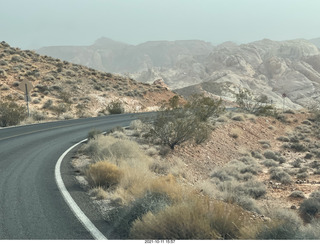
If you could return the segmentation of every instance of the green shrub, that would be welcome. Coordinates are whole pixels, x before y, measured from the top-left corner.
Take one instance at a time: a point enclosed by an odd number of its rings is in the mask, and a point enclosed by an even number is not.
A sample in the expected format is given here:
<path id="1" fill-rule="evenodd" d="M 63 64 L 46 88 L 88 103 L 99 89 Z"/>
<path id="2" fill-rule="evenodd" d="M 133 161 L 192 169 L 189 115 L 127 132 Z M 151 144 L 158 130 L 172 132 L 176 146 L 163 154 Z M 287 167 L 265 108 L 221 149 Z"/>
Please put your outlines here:
<path id="1" fill-rule="evenodd" d="M 300 214 L 304 221 L 309 222 L 318 214 L 320 213 L 320 198 L 310 197 L 302 202 L 299 209 Z"/>
<path id="2" fill-rule="evenodd" d="M 194 115 L 189 113 L 187 109 L 178 108 L 180 109 L 162 111 L 157 113 L 157 115 L 150 130 L 149 134 L 153 141 L 158 140 L 161 144 L 169 146 L 173 151 L 176 146 L 182 144 L 182 143 L 192 139 L 195 137 L 195 133 L 197 129 L 200 122 Z"/>
<path id="3" fill-rule="evenodd" d="M 281 169 L 279 168 L 274 167 L 269 170 L 270 175 L 270 179 L 279 181 L 280 182 L 283 184 L 288 184 L 292 183 L 292 180 L 289 174 Z"/>
<path id="4" fill-rule="evenodd" d="M 268 150 L 263 153 L 265 154 L 263 154 L 266 159 L 272 159 L 276 161 L 278 161 L 278 156 L 272 151 Z"/>
<path id="5" fill-rule="evenodd" d="M 223 112 L 224 112 L 225 108 L 222 103 L 223 103 L 222 99 L 218 100 L 213 99 L 209 97 L 205 97 L 204 95 L 193 95 L 186 105 L 185 104 L 185 109 L 189 110 L 198 120 L 202 122 L 206 122 L 210 116 L 218 116 Z"/>
<path id="6" fill-rule="evenodd" d="M 124 108 L 122 102 L 119 100 L 114 100 L 116 101 L 112 101 L 107 107 L 107 111 L 108 110 L 110 114 L 120 114 L 124 113 Z"/>
<path id="7" fill-rule="evenodd" d="M 307 149 L 303 144 L 299 143 L 292 143 L 290 147 L 291 149 L 297 152 L 303 152 L 307 151 Z"/>
<path id="8" fill-rule="evenodd" d="M 264 157 L 260 152 L 252 151 L 251 154 L 252 157 L 259 159 L 263 159 Z"/>
<path id="9" fill-rule="evenodd" d="M 319 169 L 320 167 L 320 162 L 318 161 L 312 161 L 314 162 L 310 163 L 310 167 L 315 169 Z"/>
<path id="10" fill-rule="evenodd" d="M 290 197 L 295 198 L 305 198 L 304 193 L 301 191 L 293 191 L 290 195 Z"/>
<path id="11" fill-rule="evenodd" d="M 284 240 L 288 239 L 291 240 L 296 239 L 296 235 L 300 232 L 300 228 L 301 228 L 303 224 L 300 218 L 293 211 L 282 209 L 284 210 L 277 210 L 272 213 L 271 217 L 273 220 L 271 223 L 264 226 L 257 235 L 256 238 L 260 240 Z"/>
<path id="12" fill-rule="evenodd" d="M 290 163 L 294 168 L 300 168 L 301 167 L 301 163 L 304 162 L 299 158 Z"/>
<path id="13" fill-rule="evenodd" d="M 309 176 L 307 172 L 301 172 L 303 173 L 299 173 L 296 175 L 297 179 L 305 179 L 309 177 L 307 176 Z"/>
<path id="14" fill-rule="evenodd" d="M 19 124 L 19 123 L 27 117 L 26 108 L 21 106 L 16 103 L 12 101 L 8 102 L 4 102 L 0 101 L 0 125 L 1 127 L 5 127 Z"/>
<path id="15" fill-rule="evenodd" d="M 245 182 L 245 183 L 241 185 L 240 184 L 238 189 L 240 193 L 241 192 L 244 192 L 245 194 L 250 196 L 254 198 L 255 199 L 257 199 L 265 195 L 266 193 L 266 186 L 261 182 L 250 180 L 252 181 Z M 237 191 L 237 188 L 236 189 Z"/>
<path id="16" fill-rule="evenodd" d="M 275 167 L 279 165 L 278 162 L 274 161 L 276 160 L 271 159 L 267 159 L 265 160 L 261 163 L 267 167 Z"/>

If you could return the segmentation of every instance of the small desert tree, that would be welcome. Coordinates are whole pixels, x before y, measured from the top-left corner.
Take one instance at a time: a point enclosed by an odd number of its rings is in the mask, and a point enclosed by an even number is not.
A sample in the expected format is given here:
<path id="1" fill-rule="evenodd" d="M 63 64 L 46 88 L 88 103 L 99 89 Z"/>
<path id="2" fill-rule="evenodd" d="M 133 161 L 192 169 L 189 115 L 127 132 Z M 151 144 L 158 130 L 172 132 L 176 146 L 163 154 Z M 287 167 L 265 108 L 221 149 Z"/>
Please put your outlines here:
<path id="1" fill-rule="evenodd" d="M 195 132 L 199 121 L 195 118 L 193 114 L 188 113 L 188 111 L 182 108 L 179 109 L 162 111 L 158 113 L 152 127 L 150 131 L 150 135 L 154 138 L 158 138 L 161 142 L 161 144 L 167 145 L 173 150 L 176 145 L 179 145 L 184 142 L 193 138 Z"/>
<path id="2" fill-rule="evenodd" d="M 185 108 L 189 109 L 200 121 L 205 122 L 207 121 L 209 117 L 213 116 L 217 116 L 222 113 L 225 109 L 222 105 L 222 99 L 217 100 L 209 97 L 205 97 L 204 95 L 193 95 L 186 105 Z"/>
<path id="3" fill-rule="evenodd" d="M 179 145 L 189 140 L 194 139 L 196 143 L 201 143 L 207 138 L 210 133 L 209 126 L 207 125 L 207 121 L 210 116 L 217 115 L 223 111 L 225 111 L 221 100 L 217 101 L 203 96 L 194 96 L 192 100 L 183 108 L 169 109 L 164 110 L 158 113 L 151 127 L 149 135 L 154 139 L 158 139 L 160 143 L 169 146 L 173 150 L 177 144 Z"/>
<path id="4" fill-rule="evenodd" d="M 258 115 L 265 116 L 272 116 L 276 117 L 277 115 L 275 108 L 271 105 L 267 104 L 268 100 L 268 98 L 266 95 L 262 94 L 258 96 L 254 96 L 249 90 L 245 89 L 241 90 L 239 90 L 239 92 L 235 94 L 236 99 L 236 103 L 238 104 L 239 109 L 245 112 L 251 113 L 260 116 Z"/>

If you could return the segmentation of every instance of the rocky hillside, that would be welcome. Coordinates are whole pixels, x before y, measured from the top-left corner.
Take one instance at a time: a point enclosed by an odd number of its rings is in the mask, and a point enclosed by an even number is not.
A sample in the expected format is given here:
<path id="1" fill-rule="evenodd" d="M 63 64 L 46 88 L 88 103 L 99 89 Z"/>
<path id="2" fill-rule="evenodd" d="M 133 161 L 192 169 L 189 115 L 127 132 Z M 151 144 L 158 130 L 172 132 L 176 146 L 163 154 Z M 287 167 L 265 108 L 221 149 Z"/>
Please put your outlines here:
<path id="1" fill-rule="evenodd" d="M 24 104 L 24 96 L 19 89 L 19 85 L 23 80 L 31 81 L 34 88 L 31 92 L 31 100 L 30 108 L 33 113 L 43 113 L 43 116 L 50 118 L 62 117 L 63 118 L 71 118 L 107 114 L 106 107 L 112 101 L 121 100 L 126 112 L 135 112 L 155 110 L 174 95 L 165 85 L 158 82 L 157 84 L 147 84 L 141 83 L 129 78 L 102 72 L 84 66 L 71 63 L 46 56 L 42 56 L 32 51 L 10 47 L 6 42 L 0 42 L 0 95 L 1 101 L 12 99 L 20 104 Z"/>
<path id="2" fill-rule="evenodd" d="M 231 42 L 224 43 L 215 47 L 203 41 L 180 41 L 170 42 L 166 41 L 148 42 L 135 46 L 119 43 L 103 37 L 90 47 L 49 47 L 38 50 L 39 53 L 47 54 L 91 66 L 101 70 L 118 72 L 140 81 L 150 83 L 157 79 L 162 79 L 172 89 L 188 88 L 177 91 L 183 94 L 188 94 L 194 91 L 204 91 L 233 100 L 234 92 L 241 88 L 247 88 L 258 94 L 266 94 L 271 102 L 282 106 L 283 102 L 282 94 L 286 93 L 285 105 L 291 108 L 298 108 L 310 105 L 310 101 L 319 100 L 320 64 L 320 53 L 317 47 L 318 39 L 308 41 L 306 40 L 273 41 L 266 39 L 247 44 L 237 45 Z"/>
<path id="3" fill-rule="evenodd" d="M 233 92 L 239 88 L 246 88 L 257 94 L 265 94 L 275 103 L 282 104 L 283 99 L 281 95 L 285 93 L 287 97 L 285 101 L 286 105 L 290 107 L 308 106 L 313 100 L 319 100 L 320 70 L 320 53 L 318 48 L 311 43 L 305 40 L 297 40 L 278 42 L 267 40 L 263 40 L 243 45 L 239 45 L 228 43 L 218 46 L 207 58 L 204 63 L 206 70 L 207 77 L 204 79 L 204 83 L 197 85 L 198 89 L 207 91 L 221 96 L 232 97 Z M 186 90 L 193 90 L 195 87 L 190 87 Z M 182 93 L 187 92 L 182 89 Z"/>

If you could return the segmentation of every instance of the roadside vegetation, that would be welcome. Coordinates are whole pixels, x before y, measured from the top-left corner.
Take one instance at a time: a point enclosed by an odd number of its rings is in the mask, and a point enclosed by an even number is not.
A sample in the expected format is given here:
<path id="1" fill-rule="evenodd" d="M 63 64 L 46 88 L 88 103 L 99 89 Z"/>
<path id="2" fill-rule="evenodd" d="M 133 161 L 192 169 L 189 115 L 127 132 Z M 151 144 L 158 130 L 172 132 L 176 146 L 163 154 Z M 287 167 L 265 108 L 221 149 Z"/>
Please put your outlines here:
<path id="1" fill-rule="evenodd" d="M 240 156 L 231 160 L 226 164 L 214 168 L 204 180 L 193 183 L 189 182 L 186 172 L 187 166 L 179 157 L 172 157 L 177 147 L 182 148 L 186 145 L 197 145 L 195 129 L 194 125 L 206 125 L 206 135 L 208 139 L 215 127 L 215 123 L 230 124 L 255 123 L 257 114 L 253 115 L 242 113 L 225 113 L 221 101 L 198 96 L 184 105 L 179 104 L 176 98 L 172 99 L 156 118 L 152 124 L 138 120 L 132 122 L 128 129 L 116 128 L 104 136 L 98 131 L 91 131 L 88 136 L 90 140 L 79 151 L 88 159 L 87 164 L 80 167 L 81 177 L 87 182 L 85 186 L 91 196 L 98 204 L 105 220 L 112 228 L 109 238 L 118 239 L 254 239 L 262 240 L 277 239 L 320 239 L 319 230 L 320 203 L 319 182 L 313 182 L 320 173 L 318 131 L 319 127 L 317 118 L 312 114 L 293 130 L 288 130 L 284 135 L 279 135 L 276 141 L 280 143 L 280 148 L 274 149 L 274 144 L 267 140 L 258 140 L 261 150 L 243 151 Z M 288 192 L 286 198 L 295 202 L 295 206 L 270 206 L 266 204 L 275 192 Z M 237 143 L 245 131 L 234 128 L 230 132 L 230 139 Z M 303 184 L 313 185 L 312 193 L 304 191 Z M 275 119 L 274 115 L 258 115 L 268 119 Z M 179 133 L 184 135 L 183 140 L 176 141 L 172 138 L 178 138 Z M 280 120 L 285 125 L 290 125 L 290 119 Z M 268 130 L 273 130 L 271 121 Z"/>

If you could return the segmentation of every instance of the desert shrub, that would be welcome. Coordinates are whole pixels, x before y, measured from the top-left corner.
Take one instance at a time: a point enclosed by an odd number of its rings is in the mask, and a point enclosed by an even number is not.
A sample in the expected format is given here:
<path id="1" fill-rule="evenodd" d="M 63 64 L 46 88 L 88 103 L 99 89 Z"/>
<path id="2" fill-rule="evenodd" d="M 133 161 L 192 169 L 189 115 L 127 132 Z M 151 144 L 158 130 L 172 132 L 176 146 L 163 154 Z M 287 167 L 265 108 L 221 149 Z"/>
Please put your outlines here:
<path id="1" fill-rule="evenodd" d="M 320 220 L 318 219 L 313 219 L 310 224 L 307 225 L 302 227 L 301 231 L 296 234 L 296 239 L 301 240 L 299 239 L 306 240 L 319 240 L 320 238 L 320 231 L 319 233 L 320 225 Z"/>
<path id="2" fill-rule="evenodd" d="M 306 153 L 305 157 L 303 158 L 307 159 L 311 159 L 313 156 L 313 154 L 311 153 Z"/>
<path id="3" fill-rule="evenodd" d="M 274 167 L 269 170 L 270 175 L 270 179 L 279 181 L 280 182 L 283 184 L 289 184 L 293 181 L 292 180 L 289 174 L 282 169 L 275 167 Z"/>
<path id="4" fill-rule="evenodd" d="M 244 115 L 236 115 L 232 117 L 232 120 L 239 121 L 244 121 L 245 120 L 243 116 Z"/>
<path id="5" fill-rule="evenodd" d="M 226 166 L 215 169 L 211 174 L 211 178 L 216 178 L 220 180 L 218 181 L 229 181 L 234 179 L 239 180 L 246 180 L 250 179 L 254 176 L 252 175 L 257 175 L 260 171 L 261 173 L 261 168 L 259 165 L 253 158 L 249 157 L 242 157 L 237 160 L 233 160 L 229 162 Z"/>
<path id="6" fill-rule="evenodd" d="M 303 144 L 299 143 L 292 143 L 290 147 L 291 149 L 297 152 L 303 152 L 307 151 L 307 149 Z"/>
<path id="7" fill-rule="evenodd" d="M 278 162 L 274 161 L 276 160 L 271 159 L 267 159 L 263 161 L 262 164 L 267 167 L 275 167 L 279 165 Z"/>
<path id="8" fill-rule="evenodd" d="M 209 137 L 211 133 L 211 130 L 207 124 L 203 123 L 199 123 L 199 124 L 194 133 L 194 142 L 195 140 L 196 144 L 200 144 L 206 141 Z"/>
<path id="9" fill-rule="evenodd" d="M 83 153 L 89 156 L 95 161 L 99 161 L 105 159 L 113 163 L 118 164 L 127 163 L 125 164 L 133 165 L 138 168 L 144 166 L 150 167 L 151 159 L 143 153 L 139 146 L 136 142 L 125 139 L 119 139 L 112 136 L 97 136 L 95 140 L 91 140 L 82 147 L 81 150 Z M 139 164 L 135 163 L 139 161 Z"/>
<path id="10" fill-rule="evenodd" d="M 0 126 L 3 127 L 15 125 L 19 124 L 19 123 L 27 117 L 27 115 L 25 107 L 23 107 L 12 101 L 6 102 L 4 102 L 0 101 Z"/>
<path id="11" fill-rule="evenodd" d="M 242 207 L 243 209 L 254 212 L 259 213 L 261 212 L 260 208 L 257 206 L 255 200 L 253 199 L 242 191 L 240 191 L 239 182 L 235 181 L 229 181 L 225 182 L 219 183 L 217 187 L 219 191 L 216 195 L 216 198 L 224 201 L 228 203 L 234 204 Z"/>
<path id="12" fill-rule="evenodd" d="M 99 130 L 94 128 L 95 129 L 91 129 L 88 133 L 88 140 L 90 140 L 95 139 L 98 135 L 102 134 L 102 131 Z"/>
<path id="13" fill-rule="evenodd" d="M 196 118 L 202 122 L 206 122 L 210 116 L 218 116 L 223 112 L 224 112 L 225 108 L 222 103 L 223 103 L 222 99 L 218 100 L 213 99 L 209 97 L 205 97 L 204 95 L 193 95 L 185 106 L 185 110 L 186 109 L 192 113 Z"/>
<path id="14" fill-rule="evenodd" d="M 319 169 L 320 167 L 320 162 L 318 161 L 314 161 L 310 163 L 310 167 L 312 168 Z"/>
<path id="15" fill-rule="evenodd" d="M 162 163 L 157 161 L 158 162 L 154 162 L 150 165 L 150 169 L 153 173 L 154 172 L 158 174 L 163 174 L 163 175 L 168 173 L 169 168 L 168 165 Z"/>
<path id="16" fill-rule="evenodd" d="M 122 102 L 119 100 L 115 100 L 108 104 L 107 109 L 108 110 L 110 114 L 120 114 L 124 113 L 124 108 Z"/>
<path id="17" fill-rule="evenodd" d="M 130 129 L 139 131 L 143 130 L 144 126 L 143 122 L 140 120 L 135 120 L 131 122 L 129 127 Z"/>
<path id="18" fill-rule="evenodd" d="M 188 113 L 188 111 L 184 109 L 177 109 L 173 110 L 167 110 L 160 112 L 158 112 L 149 133 L 150 137 L 154 140 L 159 140 L 161 144 L 169 146 L 173 150 L 175 146 L 187 141 L 193 139 L 195 135 L 195 131 L 196 131 L 200 122 L 193 114 Z"/>
<path id="19" fill-rule="evenodd" d="M 269 141 L 266 141 L 262 140 L 258 142 L 262 145 L 263 148 L 270 148 L 271 146 Z"/>
<path id="20" fill-rule="evenodd" d="M 90 191 L 90 195 L 95 197 L 97 201 L 98 200 L 102 200 L 107 198 L 108 197 L 108 193 L 101 187 L 96 187 L 94 188 Z"/>
<path id="21" fill-rule="evenodd" d="M 301 167 L 301 163 L 304 162 L 299 158 L 290 163 L 294 168 L 300 168 Z"/>
<path id="22" fill-rule="evenodd" d="M 320 200 L 320 191 L 315 191 L 311 193 L 309 197 L 312 198 L 314 198 Z"/>
<path id="23" fill-rule="evenodd" d="M 289 239 L 291 240 L 296 238 L 296 234 L 299 232 L 303 224 L 300 218 L 295 213 L 295 212 L 289 210 L 281 209 L 282 210 L 277 210 L 272 213 L 271 217 L 273 220 L 271 223 L 266 225 L 262 228 L 260 230 L 256 237 L 257 239 L 264 240 L 282 240 Z"/>
<path id="24" fill-rule="evenodd" d="M 320 213 L 320 198 L 314 197 L 309 197 L 309 198 L 304 200 L 301 204 L 299 210 L 300 214 L 304 221 L 309 222 Z"/>
<path id="25" fill-rule="evenodd" d="M 236 188 L 236 190 L 252 197 L 255 199 L 257 199 L 265 195 L 266 193 L 266 186 L 261 182 L 251 180 L 251 181 L 246 182 L 243 184 L 238 186 L 238 188 Z"/>
<path id="26" fill-rule="evenodd" d="M 263 159 L 264 157 L 260 152 L 252 151 L 251 154 L 252 157 L 259 159 Z"/>
<path id="27" fill-rule="evenodd" d="M 303 173 L 299 173 L 296 175 L 297 179 L 305 179 L 309 177 L 307 176 L 309 176 L 307 172 L 301 172 Z"/>
<path id="28" fill-rule="evenodd" d="M 193 96 L 189 102 L 182 108 L 168 109 L 158 112 L 151 126 L 148 134 L 151 139 L 169 147 L 173 150 L 175 146 L 179 145 L 189 140 L 194 139 L 196 143 L 202 143 L 207 138 L 210 133 L 210 129 L 207 123 L 208 118 L 212 116 L 217 116 L 225 110 L 222 104 L 222 100 L 217 101 L 208 97 L 200 96 Z"/>
<path id="29" fill-rule="evenodd" d="M 169 100 L 168 104 L 170 108 L 174 109 L 178 107 L 179 105 L 179 101 L 180 99 L 178 95 L 174 95 L 176 96 L 171 97 Z"/>
<path id="30" fill-rule="evenodd" d="M 130 233 L 130 237 L 134 239 L 183 239 L 218 239 L 219 235 L 210 227 L 210 220 L 207 214 L 208 212 L 206 208 L 202 206 L 195 206 L 191 203 L 182 203 L 168 207 L 157 214 L 149 213 L 143 216 L 141 220 L 135 221 Z"/>
<path id="31" fill-rule="evenodd" d="M 156 213 L 170 205 L 171 203 L 170 197 L 163 193 L 153 192 L 146 192 L 142 197 L 137 199 L 129 205 L 113 209 L 112 211 L 108 213 L 108 221 L 113 223 L 114 229 L 117 235 L 122 239 L 126 239 L 129 237 L 130 229 L 132 226 L 133 222 L 141 218 L 147 213 Z"/>
<path id="32" fill-rule="evenodd" d="M 58 117 L 62 114 L 66 112 L 67 112 L 68 108 L 68 105 L 63 103 L 61 103 L 56 106 L 51 106 L 49 107 L 51 111 L 52 111 L 57 114 Z"/>
<path id="33" fill-rule="evenodd" d="M 278 115 L 276 109 L 272 106 L 268 104 L 267 105 L 268 99 L 267 95 L 254 96 L 249 90 L 245 89 L 244 89 L 239 91 L 239 92 L 235 94 L 236 98 L 236 102 L 240 110 L 248 112 L 254 114 L 258 116 L 270 116 L 277 117 Z"/>
<path id="34" fill-rule="evenodd" d="M 263 153 L 265 154 L 263 154 L 266 159 L 272 159 L 276 161 L 278 161 L 278 156 L 273 151 L 269 150 L 268 150 Z"/>
<path id="35" fill-rule="evenodd" d="M 53 105 L 53 101 L 50 99 L 48 100 L 43 104 L 42 108 L 44 109 L 48 109 Z"/>
<path id="36" fill-rule="evenodd" d="M 281 136 L 276 139 L 283 142 L 288 142 L 291 140 L 289 138 L 284 136 Z"/>
<path id="37" fill-rule="evenodd" d="M 278 162 L 281 164 L 285 163 L 286 162 L 286 158 L 283 156 L 279 156 L 278 158 Z"/>
<path id="38" fill-rule="evenodd" d="M 86 176 L 88 181 L 90 185 L 95 187 L 102 186 L 107 188 L 115 186 L 119 183 L 123 174 L 120 169 L 116 165 L 106 161 L 101 161 L 90 165 L 88 169 L 86 171 Z"/>
<path id="39" fill-rule="evenodd" d="M 115 126 L 117 127 L 114 127 L 108 131 L 108 134 L 111 134 L 115 132 L 123 132 L 126 130 L 124 128 L 120 126 Z"/>
<path id="40" fill-rule="evenodd" d="M 295 198 L 305 198 L 304 193 L 301 191 L 293 191 L 290 195 L 290 197 Z"/>
<path id="41" fill-rule="evenodd" d="M 34 111 L 33 113 L 32 111 L 32 118 L 37 121 L 45 120 L 47 118 L 45 114 L 43 113 L 38 111 Z"/>

